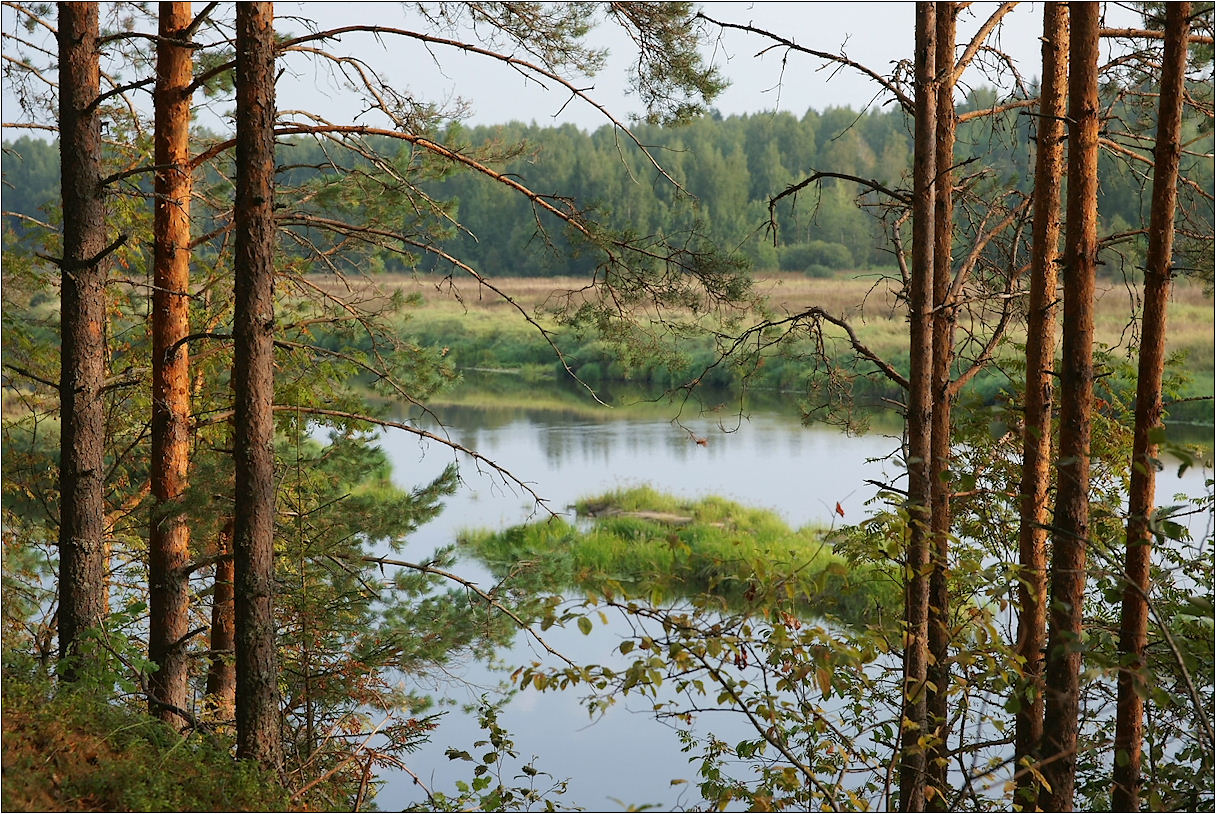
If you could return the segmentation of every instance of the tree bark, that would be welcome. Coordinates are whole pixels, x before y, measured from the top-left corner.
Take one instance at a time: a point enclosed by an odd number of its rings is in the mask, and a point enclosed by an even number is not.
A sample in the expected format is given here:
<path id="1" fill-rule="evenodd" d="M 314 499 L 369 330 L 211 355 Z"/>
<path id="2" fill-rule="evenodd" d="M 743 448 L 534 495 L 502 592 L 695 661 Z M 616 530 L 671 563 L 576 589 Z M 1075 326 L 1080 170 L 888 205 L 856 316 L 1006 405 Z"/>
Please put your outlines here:
<path id="1" fill-rule="evenodd" d="M 1046 551 L 1053 411 L 1053 385 L 1059 245 L 1061 180 L 1064 170 L 1064 155 L 1068 37 L 1067 7 L 1062 3 L 1049 2 L 1044 5 L 1042 48 L 1043 70 L 1039 114 L 1037 121 L 1030 292 L 1027 326 L 1025 403 L 1020 504 L 1018 611 L 1019 626 L 1016 650 L 1022 666 L 1019 706 L 1015 716 L 1015 804 L 1034 810 L 1040 786 L 1029 768 L 1037 758 L 1043 730 L 1043 649 L 1046 635 L 1047 591 Z"/>
<path id="2" fill-rule="evenodd" d="M 212 603 L 209 664 L 205 694 L 207 707 L 222 719 L 230 719 L 235 713 L 236 675 L 233 654 L 235 646 L 234 593 L 234 565 L 232 556 L 218 560 L 216 567 Z M 233 519 L 228 517 L 217 538 L 216 554 L 221 557 L 232 554 Z"/>
<path id="3" fill-rule="evenodd" d="M 59 3 L 58 15 L 60 157 L 63 219 L 63 258 L 61 262 L 61 363 L 60 386 L 61 424 L 59 563 L 59 656 L 68 659 L 61 673 L 66 680 L 75 679 L 76 667 L 71 661 L 83 630 L 99 625 L 107 614 L 104 478 L 104 411 L 102 387 L 106 369 L 105 297 L 106 261 L 105 204 L 101 186 L 101 113 L 94 105 L 100 93 L 97 4 L 90 3 Z"/>
<path id="4" fill-rule="evenodd" d="M 1118 683 L 1112 803 L 1114 810 L 1138 812 L 1140 804 L 1144 690 L 1143 659 L 1147 636 L 1152 534 L 1149 520 L 1154 507 L 1157 446 L 1154 433 L 1162 426 L 1162 390 L 1167 312 L 1172 276 L 1171 261 L 1179 163 L 1190 4 L 1186 1 L 1166 5 L 1165 36 L 1154 169 L 1140 347 L 1125 560 L 1126 585 L 1123 592 L 1119 647 L 1121 668 Z"/>
<path id="5" fill-rule="evenodd" d="M 154 288 L 152 306 L 152 335 L 151 490 L 154 498 L 149 541 L 149 659 L 159 666 L 150 679 L 152 713 L 171 724 L 181 726 L 187 723 L 156 701 L 184 709 L 188 706 L 188 664 L 183 640 L 188 631 L 189 587 L 186 569 L 189 558 L 189 528 L 175 505 L 186 489 L 189 458 L 190 387 L 187 343 L 179 342 L 189 334 L 190 201 L 192 189 L 189 143 L 192 67 L 191 49 L 184 44 L 192 18 L 189 2 L 161 2 L 159 11 L 155 105 L 154 161 L 158 168 L 154 183 Z"/>
<path id="6" fill-rule="evenodd" d="M 236 148 L 234 370 L 235 408 L 235 474 L 234 555 L 237 755 L 277 769 L 282 759 L 274 603 L 274 522 L 275 505 L 273 397 L 274 268 L 273 261 L 275 230 L 273 207 L 274 190 L 275 48 L 272 4 L 265 2 L 238 3 L 236 14 Z"/>
<path id="7" fill-rule="evenodd" d="M 1091 417 L 1093 394 L 1093 307 L 1097 249 L 1097 206 L 1099 114 L 1098 101 L 1099 8 L 1096 2 L 1070 3 L 1069 13 L 1072 31 L 1069 61 L 1068 153 L 1063 332 L 1060 439 L 1056 468 L 1058 486 L 1052 537 L 1050 628 L 1046 654 L 1045 719 L 1042 749 L 1043 786 L 1038 803 L 1044 811 L 1072 811 L 1078 726 L 1081 643 L 1089 518 L 1089 484 Z"/>
<path id="8" fill-rule="evenodd" d="M 899 810 L 923 812 L 925 805 L 925 775 L 926 753 L 920 739 L 926 734 L 926 687 L 928 652 L 928 590 L 931 484 L 929 476 L 932 405 L 932 319 L 934 262 L 935 114 L 936 97 L 935 58 L 935 8 L 933 3 L 919 2 L 916 7 L 915 42 L 915 128 L 913 182 L 913 251 L 909 297 L 910 367 L 907 415 L 908 535 L 905 570 L 904 692 L 899 781 Z"/>
<path id="9" fill-rule="evenodd" d="M 951 683 L 949 664 L 949 539 L 951 519 L 949 472 L 952 435 L 952 396 L 950 390 L 956 310 L 948 301 L 952 278 L 953 204 L 953 173 L 956 125 L 953 73 L 957 15 L 961 7 L 955 2 L 938 3 L 935 24 L 935 68 L 938 84 L 936 90 L 934 224 L 932 407 L 930 456 L 932 563 L 929 582 L 928 635 L 930 657 L 927 669 L 927 723 L 934 736 L 929 745 L 926 760 L 927 782 L 926 803 L 929 810 L 944 811 L 948 805 L 947 784 L 948 691 Z"/>

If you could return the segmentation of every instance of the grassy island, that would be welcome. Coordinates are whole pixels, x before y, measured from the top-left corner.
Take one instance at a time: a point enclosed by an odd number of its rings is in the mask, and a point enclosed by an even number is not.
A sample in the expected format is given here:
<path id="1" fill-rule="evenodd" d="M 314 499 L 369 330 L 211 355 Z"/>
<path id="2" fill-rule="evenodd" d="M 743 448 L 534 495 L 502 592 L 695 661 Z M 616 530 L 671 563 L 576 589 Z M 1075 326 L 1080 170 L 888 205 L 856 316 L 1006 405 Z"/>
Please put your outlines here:
<path id="1" fill-rule="evenodd" d="M 579 590 L 600 595 L 649 599 L 654 602 L 688 599 L 740 612 L 786 609 L 804 616 L 831 616 L 847 622 L 860 622 L 876 602 L 892 600 L 895 587 L 888 575 L 872 567 L 858 568 L 834 553 L 822 530 L 810 526 L 792 530 L 775 512 L 745 506 L 717 497 L 689 500 L 662 494 L 646 486 L 587 498 L 574 505 L 578 517 L 573 523 L 560 517 L 498 531 L 476 531 L 465 535 L 461 545 L 502 577 L 512 573 L 532 590 Z"/>

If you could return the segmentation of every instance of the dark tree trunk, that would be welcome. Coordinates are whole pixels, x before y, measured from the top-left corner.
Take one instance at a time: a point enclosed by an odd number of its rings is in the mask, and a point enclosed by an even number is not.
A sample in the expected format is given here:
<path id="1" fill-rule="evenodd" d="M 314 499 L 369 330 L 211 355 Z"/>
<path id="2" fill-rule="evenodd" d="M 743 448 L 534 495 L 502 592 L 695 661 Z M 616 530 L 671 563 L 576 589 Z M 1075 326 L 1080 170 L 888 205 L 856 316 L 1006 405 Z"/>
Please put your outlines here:
<path id="1" fill-rule="evenodd" d="M 1037 758 L 1043 730 L 1043 650 L 1046 634 L 1046 551 L 1053 410 L 1053 384 L 1061 180 L 1064 170 L 1064 155 L 1068 37 L 1067 7 L 1062 3 L 1045 3 L 1042 42 L 1043 77 L 1037 126 L 1030 294 L 1027 328 L 1025 402 L 1019 538 L 1020 560 L 1017 653 L 1022 663 L 1022 682 L 1015 726 L 1016 803 L 1023 808 L 1034 809 L 1040 787 L 1029 768 Z"/>
<path id="2" fill-rule="evenodd" d="M 932 308 L 934 257 L 935 106 L 937 102 L 935 72 L 935 9 L 932 3 L 919 2 L 916 7 L 915 54 L 915 117 L 913 219 L 913 251 L 909 299 L 910 339 L 910 368 L 907 416 L 907 450 L 909 527 L 905 572 L 904 691 L 899 780 L 899 807 L 900 811 L 923 811 L 925 806 L 925 749 L 918 743 L 926 728 L 926 687 L 928 652 L 928 592 L 931 486 L 929 476 L 932 404 Z"/>
<path id="3" fill-rule="evenodd" d="M 932 544 L 928 618 L 929 652 L 927 706 L 928 727 L 936 734 L 926 757 L 927 784 L 926 803 L 931 810 L 942 811 L 948 806 L 947 789 L 948 694 L 950 685 L 949 653 L 950 637 L 948 576 L 951 517 L 949 473 L 952 435 L 951 409 L 953 397 L 950 386 L 956 309 L 947 301 L 952 281 L 953 202 L 953 174 L 956 116 L 954 101 L 954 48 L 959 4 L 948 2 L 937 4 L 935 69 L 938 79 L 935 128 L 936 162 L 934 230 L 932 406 L 930 467 Z"/>
<path id="4" fill-rule="evenodd" d="M 212 605 L 210 636 L 210 654 L 206 688 L 206 706 L 222 719 L 230 719 L 235 711 L 236 675 L 233 657 L 235 646 L 234 597 L 234 564 L 231 556 L 232 550 L 233 521 L 230 517 L 225 523 L 218 536 L 215 555 L 222 557 L 216 565 Z"/>
<path id="5" fill-rule="evenodd" d="M 275 51 L 272 3 L 250 2 L 236 5 L 236 148 L 234 369 L 235 409 L 235 478 L 234 553 L 237 756 L 277 768 L 282 760 L 274 604 L 274 532 L 275 506 L 273 397 L 274 265 L 275 228 L 273 206 L 274 185 Z"/>
<path id="6" fill-rule="evenodd" d="M 61 424 L 59 564 L 59 651 L 61 659 L 75 654 L 81 632 L 100 623 L 107 613 L 105 518 L 103 483 L 104 411 L 101 392 L 106 369 L 105 294 L 106 262 L 105 206 L 101 184 L 101 122 L 99 109 L 92 107 L 99 95 L 98 6 L 92 3 L 60 3 L 58 13 L 59 109 L 63 231 L 63 258 L 61 268 Z M 62 674 L 66 680 L 74 678 L 75 670 L 69 659 Z"/>
<path id="7" fill-rule="evenodd" d="M 159 668 L 151 675 L 152 712 L 173 725 L 184 725 L 186 721 L 156 701 L 184 709 L 188 702 L 188 665 L 183 640 L 188 631 L 189 588 L 186 568 L 189 558 L 189 529 L 174 505 L 186 489 L 189 458 L 190 391 L 188 352 L 183 340 L 189 333 L 190 201 L 192 189 L 189 148 L 192 59 L 191 49 L 183 43 L 192 19 L 190 2 L 160 3 L 155 98 L 155 165 L 154 252 L 154 287 L 152 309 L 152 337 L 151 490 L 154 498 L 149 545 L 149 657 Z"/>
<path id="8" fill-rule="evenodd" d="M 1060 441 L 1057 462 L 1057 498 L 1053 521 L 1049 621 L 1045 689 L 1045 720 L 1041 755 L 1044 784 L 1038 803 L 1044 811 L 1072 811 L 1075 776 L 1083 610 L 1089 518 L 1089 485 L 1091 417 L 1093 393 L 1093 308 L 1097 247 L 1097 206 L 1099 113 L 1098 104 L 1099 13 L 1097 2 L 1070 3 L 1069 13 L 1072 30 L 1069 64 L 1069 140 L 1064 277 L 1063 345 L 1061 375 Z"/>
<path id="9" fill-rule="evenodd" d="M 1190 6 L 1186 1 L 1166 5 L 1165 39 L 1155 156 L 1139 362 L 1125 560 L 1126 584 L 1123 595 L 1119 647 L 1120 655 L 1112 803 L 1116 811 L 1139 811 L 1140 798 L 1145 677 L 1141 674 L 1148 623 L 1148 601 L 1152 537 L 1149 522 L 1155 499 L 1156 431 L 1162 424 L 1162 381 L 1165 351 L 1166 314 L 1171 285 L 1171 262 L 1177 182 L 1181 150 L 1180 142 Z"/>

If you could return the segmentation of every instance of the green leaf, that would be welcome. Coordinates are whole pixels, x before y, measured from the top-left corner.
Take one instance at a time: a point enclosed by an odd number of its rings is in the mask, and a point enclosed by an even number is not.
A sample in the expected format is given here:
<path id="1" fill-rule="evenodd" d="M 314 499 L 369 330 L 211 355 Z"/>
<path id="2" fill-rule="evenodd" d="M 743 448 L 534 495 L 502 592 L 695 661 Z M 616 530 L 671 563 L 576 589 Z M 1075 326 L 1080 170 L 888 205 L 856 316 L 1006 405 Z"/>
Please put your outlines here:
<path id="1" fill-rule="evenodd" d="M 592 631 L 593 625 L 590 619 L 586 617 L 580 617 L 578 620 L 578 626 L 581 632 L 585 635 L 589 635 Z"/>
<path id="2" fill-rule="evenodd" d="M 1190 615 L 1212 618 L 1216 610 L 1211 597 L 1198 595 L 1187 596 L 1185 600 L 1189 607 L 1187 613 Z"/>

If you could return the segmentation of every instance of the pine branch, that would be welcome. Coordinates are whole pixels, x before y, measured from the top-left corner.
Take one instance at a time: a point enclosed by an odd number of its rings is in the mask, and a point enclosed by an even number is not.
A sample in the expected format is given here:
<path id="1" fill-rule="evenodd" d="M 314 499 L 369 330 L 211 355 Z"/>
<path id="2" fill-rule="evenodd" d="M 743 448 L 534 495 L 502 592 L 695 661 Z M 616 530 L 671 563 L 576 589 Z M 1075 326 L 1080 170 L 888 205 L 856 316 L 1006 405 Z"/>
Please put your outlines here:
<path id="1" fill-rule="evenodd" d="M 390 565 L 405 568 L 421 573 L 439 576 L 457 583 L 478 596 L 494 608 L 508 617 L 549 653 L 572 667 L 577 667 L 573 661 L 552 647 L 521 618 L 513 611 L 503 605 L 489 593 L 478 587 L 475 583 L 449 571 L 426 564 L 381 557 L 335 554 L 328 557 L 374 564 L 379 566 Z"/>

